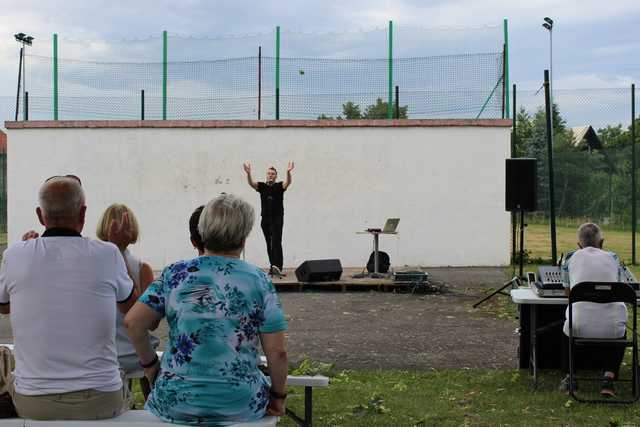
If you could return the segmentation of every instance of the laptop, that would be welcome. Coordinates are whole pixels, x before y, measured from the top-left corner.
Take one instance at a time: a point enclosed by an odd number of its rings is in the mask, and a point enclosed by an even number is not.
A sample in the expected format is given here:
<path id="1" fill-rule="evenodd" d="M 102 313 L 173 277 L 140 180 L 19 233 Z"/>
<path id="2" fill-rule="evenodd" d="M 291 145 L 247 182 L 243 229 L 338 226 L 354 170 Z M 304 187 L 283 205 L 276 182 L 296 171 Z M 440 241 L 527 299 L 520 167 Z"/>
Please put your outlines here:
<path id="1" fill-rule="evenodd" d="M 387 219 L 384 226 L 382 230 L 383 233 L 395 233 L 400 220 L 399 218 L 391 218 Z"/>
<path id="2" fill-rule="evenodd" d="M 387 233 L 395 233 L 400 220 L 399 218 L 391 218 L 387 219 L 383 228 L 382 229 L 378 228 L 368 228 L 364 231 L 370 232 Z"/>

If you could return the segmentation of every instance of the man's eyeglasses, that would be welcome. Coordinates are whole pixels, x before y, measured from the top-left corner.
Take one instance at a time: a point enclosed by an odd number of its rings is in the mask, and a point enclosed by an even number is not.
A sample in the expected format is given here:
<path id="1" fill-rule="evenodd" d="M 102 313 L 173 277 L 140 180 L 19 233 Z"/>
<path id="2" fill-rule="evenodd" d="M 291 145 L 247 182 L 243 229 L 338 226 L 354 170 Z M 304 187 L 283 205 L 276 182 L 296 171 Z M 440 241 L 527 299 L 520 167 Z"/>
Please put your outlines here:
<path id="1" fill-rule="evenodd" d="M 70 174 L 66 175 L 58 175 L 52 176 L 47 179 L 44 181 L 45 183 L 53 179 L 58 178 L 70 178 L 76 180 L 81 186 L 82 184 L 80 179 L 78 176 Z"/>

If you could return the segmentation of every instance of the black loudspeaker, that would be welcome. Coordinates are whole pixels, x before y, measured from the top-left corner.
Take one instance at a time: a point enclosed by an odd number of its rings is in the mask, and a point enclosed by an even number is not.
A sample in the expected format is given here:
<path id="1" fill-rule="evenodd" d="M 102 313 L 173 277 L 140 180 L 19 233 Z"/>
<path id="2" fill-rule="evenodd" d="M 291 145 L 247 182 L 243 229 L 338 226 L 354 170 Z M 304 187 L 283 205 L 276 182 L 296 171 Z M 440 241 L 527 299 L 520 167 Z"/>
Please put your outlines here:
<path id="1" fill-rule="evenodd" d="M 340 279 L 343 270 L 339 259 L 326 259 L 324 260 L 308 260 L 302 263 L 295 271 L 296 278 L 300 282 L 313 282 L 336 281 Z"/>
<path id="2" fill-rule="evenodd" d="M 521 210 L 528 211 L 535 211 L 537 202 L 537 160 L 533 158 L 519 158 L 515 159 L 506 159 L 506 211 L 517 211 Z"/>

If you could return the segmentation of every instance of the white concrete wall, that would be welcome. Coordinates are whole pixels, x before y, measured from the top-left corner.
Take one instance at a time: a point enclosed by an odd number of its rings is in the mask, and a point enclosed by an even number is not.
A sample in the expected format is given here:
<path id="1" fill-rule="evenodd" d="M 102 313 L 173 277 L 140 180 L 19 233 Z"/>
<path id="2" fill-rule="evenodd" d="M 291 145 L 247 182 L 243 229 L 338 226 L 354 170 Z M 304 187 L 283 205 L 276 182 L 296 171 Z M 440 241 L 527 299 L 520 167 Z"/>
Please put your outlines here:
<path id="1" fill-rule="evenodd" d="M 259 194 L 248 187 L 242 167 L 244 161 L 252 162 L 256 178 L 263 180 L 266 167 L 276 165 L 283 179 L 287 161 L 294 160 L 293 183 L 285 195 L 285 224 L 283 242 L 286 267 L 294 267 L 306 259 L 340 258 L 344 266 L 364 266 L 372 247 L 371 237 L 355 233 L 368 227 L 381 227 L 387 217 L 401 217 L 398 236 L 381 236 L 381 249 L 389 252 L 393 266 L 494 265 L 509 263 L 509 216 L 504 210 L 504 162 L 509 150 L 509 129 L 504 127 L 453 127 L 256 128 L 10 129 L 8 141 L 8 222 L 9 242 L 14 242 L 28 229 L 42 230 L 34 213 L 39 185 L 49 176 L 70 173 L 80 175 L 87 195 L 88 215 L 84 235 L 94 236 L 97 221 L 102 211 L 112 202 L 126 203 L 136 214 L 141 226 L 141 239 L 132 249 L 155 268 L 195 255 L 188 240 L 187 220 L 193 209 L 223 191 L 241 196 L 255 206 L 258 217 L 246 247 L 246 260 L 265 267 L 268 262 L 264 240 L 259 225 Z"/>

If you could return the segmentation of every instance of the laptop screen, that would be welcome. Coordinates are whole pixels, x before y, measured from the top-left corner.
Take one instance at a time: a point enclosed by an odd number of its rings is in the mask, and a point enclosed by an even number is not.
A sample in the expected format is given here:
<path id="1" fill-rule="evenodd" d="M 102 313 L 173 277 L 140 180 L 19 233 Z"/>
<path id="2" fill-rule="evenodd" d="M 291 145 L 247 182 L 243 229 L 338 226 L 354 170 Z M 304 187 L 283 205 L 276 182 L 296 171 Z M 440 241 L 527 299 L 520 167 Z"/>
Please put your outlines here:
<path id="1" fill-rule="evenodd" d="M 387 233 L 395 233 L 400 220 L 399 218 L 390 218 L 388 219 L 387 219 L 383 229 L 382 232 Z"/>

